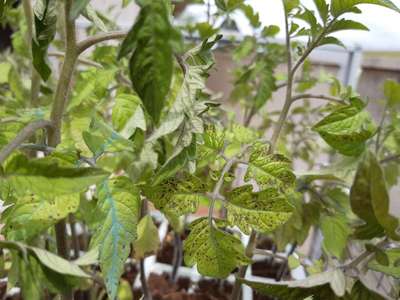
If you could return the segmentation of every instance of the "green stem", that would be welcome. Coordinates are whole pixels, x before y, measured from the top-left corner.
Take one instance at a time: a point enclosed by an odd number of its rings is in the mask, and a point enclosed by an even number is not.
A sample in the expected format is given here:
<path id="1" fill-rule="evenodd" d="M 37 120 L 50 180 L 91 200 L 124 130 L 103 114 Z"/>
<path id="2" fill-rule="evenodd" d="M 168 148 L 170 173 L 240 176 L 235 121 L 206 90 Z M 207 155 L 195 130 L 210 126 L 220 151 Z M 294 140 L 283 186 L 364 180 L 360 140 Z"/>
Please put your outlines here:
<path id="1" fill-rule="evenodd" d="M 62 119 L 67 103 L 70 91 L 71 83 L 76 63 L 78 56 L 76 48 L 76 36 L 75 21 L 69 19 L 70 11 L 74 0 L 64 0 L 65 41 L 65 59 L 63 64 L 58 82 L 52 109 L 51 116 L 51 120 L 53 124 L 53 127 L 48 136 L 50 147 L 57 147 L 61 140 Z M 60 220 L 55 226 L 57 248 L 58 254 L 66 259 L 69 259 L 69 248 L 66 230 L 66 224 L 65 220 Z M 62 296 L 66 299 L 72 299 L 72 295 L 69 294 Z"/>
<path id="2" fill-rule="evenodd" d="M 31 48 L 32 40 L 34 36 L 34 20 L 33 13 L 32 4 L 31 0 L 23 0 L 22 5 L 23 3 L 23 9 L 26 20 L 28 30 L 27 31 L 27 36 L 28 44 L 31 50 Z M 39 97 L 41 79 L 40 76 L 32 64 L 31 83 L 31 106 L 34 107 L 40 106 L 39 105 L 38 101 Z"/>
<path id="3" fill-rule="evenodd" d="M 44 120 L 40 120 L 31 123 L 24 127 L 11 142 L 4 147 L 0 152 L 0 164 L 4 162 L 12 152 L 16 149 L 26 140 L 30 138 L 34 135 L 37 130 L 45 128 L 50 129 L 52 125 L 52 122 Z"/>
<path id="4" fill-rule="evenodd" d="M 78 57 L 76 39 L 75 21 L 69 19 L 69 14 L 73 0 L 65 0 L 64 5 L 65 35 L 65 57 L 58 82 L 57 86 L 51 114 L 51 119 L 55 128 L 49 133 L 49 146 L 56 147 L 60 142 L 62 119 L 68 99 L 70 91 L 72 79 Z"/>

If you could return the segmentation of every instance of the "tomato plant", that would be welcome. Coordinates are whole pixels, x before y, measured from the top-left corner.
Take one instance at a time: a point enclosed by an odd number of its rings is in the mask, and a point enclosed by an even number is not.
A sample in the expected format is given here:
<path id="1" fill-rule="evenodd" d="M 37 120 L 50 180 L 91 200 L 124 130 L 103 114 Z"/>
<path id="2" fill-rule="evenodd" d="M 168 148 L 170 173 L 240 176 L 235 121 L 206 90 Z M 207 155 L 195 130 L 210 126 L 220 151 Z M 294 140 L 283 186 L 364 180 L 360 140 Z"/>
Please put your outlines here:
<path id="1" fill-rule="evenodd" d="M 0 196 L 2 200 L 2 274 L 7 277 L 7 288 L 20 287 L 24 299 L 51 299 L 55 294 L 73 300 L 78 290 L 91 290 L 93 299 L 102 299 L 101 289 L 112 299 L 121 298 L 120 284 L 128 256 L 140 266 L 143 299 L 152 297 L 146 282 L 144 259 L 159 248 L 158 230 L 151 215 L 156 210 L 162 213 L 175 233 L 176 247 L 182 247 L 184 264 L 196 267 L 201 275 L 223 280 L 234 272 L 235 278 L 231 299 L 240 299 L 243 283 L 264 295 L 281 299 L 398 299 L 400 270 L 399 220 L 390 214 L 389 188 L 396 185 L 399 176 L 400 140 L 400 84 L 389 80 L 384 85 L 385 96 L 383 118 L 376 123 L 366 109 L 366 100 L 331 76 L 315 77 L 308 58 L 317 47 L 331 44 L 345 47 L 334 34 L 343 30 L 369 30 L 366 26 L 351 19 L 352 14 L 361 12 L 362 4 L 373 4 L 400 12 L 390 0 L 314 0 L 313 10 L 295 0 L 283 0 L 285 44 L 278 43 L 274 38 L 281 29 L 275 25 L 263 27 L 254 8 L 243 0 L 215 0 L 215 12 L 207 1 L 191 1 L 208 8 L 207 21 L 174 23 L 175 3 L 165 0 L 135 0 L 141 10 L 129 32 L 119 31 L 116 22 L 92 7 L 89 0 L 23 0 L 20 7 L 12 0 L 0 0 L 1 22 L 10 24 L 15 31 L 12 37 L 13 51 L 1 54 L 0 71 L 0 176 Z M 234 85 L 230 98 L 243 112 L 240 118 L 221 106 L 220 99 L 205 86 L 215 62 L 213 53 L 222 41 L 233 43 L 232 57 L 235 62 Z M 276 283 L 257 282 L 246 279 L 246 272 L 254 254 L 284 260 L 282 272 L 301 266 L 307 275 L 304 279 Z M 235 13 L 242 13 L 254 30 L 240 41 L 223 40 L 220 24 L 228 24 Z M 296 250 L 296 245 L 304 244 L 312 228 L 322 233 L 322 256 L 313 259 Z M 259 236 L 270 236 L 279 251 L 291 244 L 291 250 L 286 257 L 258 247 Z M 267 110 L 273 94 L 280 89 L 286 90 L 279 111 Z M 81 15 L 91 23 L 83 38 L 78 38 L 77 19 Z M 321 82 L 331 84 L 330 94 L 316 95 L 308 91 Z M 292 161 L 302 161 L 310 168 L 307 172 L 300 173 Z M 317 166 L 324 156 L 330 156 L 329 165 Z M 178 255 L 172 273 L 174 278 L 181 262 Z M 199 217 L 199 207 L 208 206 L 208 214 Z M 371 282 L 367 275 L 373 271 L 381 278 Z M 278 74 L 279 65 L 286 65 L 286 74 Z M 378 287 L 383 280 L 390 287 L 384 291 Z M 181 246 L 181 232 L 190 232 Z M 245 245 L 240 236 L 249 236 Z M 122 1 L 125 10 L 130 1 Z"/>

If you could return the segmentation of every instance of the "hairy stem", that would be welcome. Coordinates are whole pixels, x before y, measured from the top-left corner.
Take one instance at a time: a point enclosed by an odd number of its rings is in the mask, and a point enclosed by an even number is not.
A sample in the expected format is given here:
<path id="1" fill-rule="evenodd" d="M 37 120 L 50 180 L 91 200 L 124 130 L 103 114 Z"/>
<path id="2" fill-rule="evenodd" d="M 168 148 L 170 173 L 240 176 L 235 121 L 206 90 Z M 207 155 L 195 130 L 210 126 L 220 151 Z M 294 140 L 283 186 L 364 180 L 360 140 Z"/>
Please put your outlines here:
<path id="1" fill-rule="evenodd" d="M 22 129 L 15 138 L 0 151 L 0 164 L 4 162 L 12 152 L 16 149 L 26 140 L 30 138 L 34 135 L 37 130 L 45 128 L 49 129 L 52 128 L 52 122 L 44 120 L 39 120 L 41 121 L 36 121 L 29 124 Z"/>
<path id="2" fill-rule="evenodd" d="M 87 38 L 87 39 L 82 41 L 77 44 L 77 51 L 78 55 L 80 54 L 92 46 L 105 41 L 117 39 L 122 39 L 126 37 L 127 33 L 126 31 L 117 31 L 113 32 L 104 33 L 91 37 Z"/>
<path id="3" fill-rule="evenodd" d="M 53 124 L 52 130 L 50 130 L 48 138 L 50 147 L 56 147 L 61 141 L 62 120 L 69 96 L 73 74 L 78 56 L 76 49 L 76 34 L 75 21 L 70 19 L 70 11 L 74 0 L 64 0 L 64 11 L 65 33 L 65 58 L 58 81 L 55 96 L 51 113 L 51 120 Z M 65 220 L 60 220 L 55 226 L 57 249 L 59 255 L 69 260 L 69 248 L 66 230 L 66 224 Z M 64 299 L 72 299 L 72 295 L 64 295 Z"/>

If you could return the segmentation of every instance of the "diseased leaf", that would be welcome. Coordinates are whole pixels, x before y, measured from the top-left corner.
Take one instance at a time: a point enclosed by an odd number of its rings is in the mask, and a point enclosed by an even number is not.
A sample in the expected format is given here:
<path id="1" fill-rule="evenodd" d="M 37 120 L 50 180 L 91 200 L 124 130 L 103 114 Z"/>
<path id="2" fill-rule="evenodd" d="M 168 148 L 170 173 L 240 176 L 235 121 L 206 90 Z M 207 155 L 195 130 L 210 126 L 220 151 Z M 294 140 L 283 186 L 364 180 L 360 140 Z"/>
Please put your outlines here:
<path id="1" fill-rule="evenodd" d="M 314 125 L 313 130 L 319 133 L 324 140 L 332 147 L 340 152 L 341 154 L 349 156 L 359 156 L 364 150 L 366 141 L 374 135 L 376 131 L 376 127 L 368 112 L 364 111 L 364 104 L 358 99 L 353 99 L 351 105 L 341 106 L 315 125 Z"/>
<path id="2" fill-rule="evenodd" d="M 250 155 L 248 170 L 245 178 L 246 180 L 253 179 L 263 188 L 273 186 L 279 188 L 285 188 L 293 187 L 295 180 L 295 176 L 291 169 L 291 160 L 280 154 L 269 154 L 269 146 L 258 142 L 253 145 Z"/>
<path id="3" fill-rule="evenodd" d="M 350 193 L 351 206 L 354 213 L 369 225 L 375 228 L 383 228 L 388 236 L 397 240 L 400 238 L 396 230 L 398 229 L 399 224 L 398 220 L 389 214 L 389 197 L 382 170 L 374 154 L 368 151 L 359 165 Z"/>
<path id="4" fill-rule="evenodd" d="M 146 109 L 155 122 L 158 124 L 165 101 L 167 95 L 169 91 L 173 72 L 174 59 L 173 54 L 174 50 L 181 48 L 181 38 L 179 32 L 174 28 L 170 22 L 170 11 L 166 2 L 162 0 L 147 0 L 141 2 L 141 10 L 136 22 L 123 43 L 119 55 L 119 59 L 132 52 L 129 65 L 131 80 L 134 88 L 141 98 Z"/>
<path id="5" fill-rule="evenodd" d="M 160 244 L 159 236 L 158 234 L 158 230 L 153 221 L 151 216 L 147 215 L 141 219 L 138 225 L 137 230 L 138 238 L 134 241 L 133 245 L 135 253 L 135 259 L 141 259 L 156 252 Z"/>
<path id="6" fill-rule="evenodd" d="M 68 216 L 68 214 L 76 212 L 79 206 L 79 194 L 73 194 L 58 196 L 54 198 L 46 199 L 34 194 L 30 194 L 32 195 L 20 196 L 16 202 L 4 215 L 4 220 L 6 225 L 5 230 L 7 233 L 7 238 L 14 240 L 29 240 L 35 237 L 51 226 L 55 224 L 60 220 Z"/>
<path id="7" fill-rule="evenodd" d="M 109 173 L 97 168 L 77 168 L 61 166 L 50 158 L 36 159 L 28 160 L 24 155 L 17 155 L 7 164 L 4 178 L 14 187 L 16 192 L 25 194 L 32 193 L 43 196 L 45 198 L 53 198 L 58 196 L 82 192 L 91 185 L 98 183 L 108 177 Z"/>
<path id="8" fill-rule="evenodd" d="M 44 81 L 47 81 L 51 73 L 51 69 L 48 60 L 47 55 L 47 51 L 50 44 L 55 37 L 56 29 L 57 16 L 56 7 L 56 0 L 40 0 L 36 2 L 34 9 L 35 36 L 32 41 L 32 53 L 33 65 Z"/>
<path id="9" fill-rule="evenodd" d="M 228 201 L 226 204 L 228 220 L 231 226 L 238 226 L 244 233 L 249 235 L 252 230 L 265 233 L 270 232 L 287 221 L 291 216 L 293 208 L 287 200 L 285 195 L 275 188 L 268 188 L 260 192 L 252 192 L 253 187 L 250 185 L 246 185 L 235 189 L 227 195 Z"/>
<path id="10" fill-rule="evenodd" d="M 137 235 L 136 231 L 141 202 L 139 192 L 127 177 L 117 177 L 100 184 L 98 194 L 99 200 L 98 204 L 103 215 L 98 217 L 103 220 L 101 225 L 97 229 L 91 242 L 91 248 L 99 246 L 99 257 L 100 265 L 110 299 L 115 299 L 117 293 L 119 281 L 125 261 L 129 254 L 130 250 L 130 244 L 135 240 Z"/>
<path id="11" fill-rule="evenodd" d="M 232 235 L 221 230 L 213 226 L 210 226 L 207 218 L 202 218 L 193 222 L 190 226 L 191 231 L 188 237 L 184 242 L 184 259 L 186 264 L 190 266 L 197 264 L 197 268 L 200 274 L 219 278 L 225 278 L 237 267 L 248 264 L 252 261 L 244 255 L 244 248 L 240 240 Z M 217 225 L 223 226 L 223 221 L 217 221 Z"/>
<path id="12" fill-rule="evenodd" d="M 172 177 L 156 185 L 153 185 L 145 188 L 146 197 L 154 204 L 156 208 L 160 210 L 168 216 L 181 216 L 186 214 L 193 213 L 197 210 L 200 200 L 207 199 L 205 196 L 205 192 L 207 191 L 206 186 L 199 178 L 191 175 L 186 175 L 181 178 L 176 177 Z"/>

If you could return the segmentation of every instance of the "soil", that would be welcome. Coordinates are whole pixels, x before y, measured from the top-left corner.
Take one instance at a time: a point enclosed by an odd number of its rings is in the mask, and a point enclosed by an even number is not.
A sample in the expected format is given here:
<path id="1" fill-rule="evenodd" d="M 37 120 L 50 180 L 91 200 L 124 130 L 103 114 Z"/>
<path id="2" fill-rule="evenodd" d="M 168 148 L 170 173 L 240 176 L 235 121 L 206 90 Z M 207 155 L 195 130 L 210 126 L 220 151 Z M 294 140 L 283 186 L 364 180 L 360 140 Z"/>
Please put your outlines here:
<path id="1" fill-rule="evenodd" d="M 174 243 L 174 233 L 169 227 L 169 230 L 167 234 L 162 242 L 162 245 L 156 255 L 156 261 L 158 262 L 172 265 L 173 263 L 174 251 L 175 246 Z M 182 243 L 185 239 L 186 239 L 190 231 L 186 230 L 180 235 Z M 185 266 L 183 259 L 182 261 L 181 266 Z"/>
<path id="2" fill-rule="evenodd" d="M 225 281 L 204 279 L 198 282 L 198 284 L 193 284 L 189 278 L 183 277 L 178 278 L 177 283 L 171 283 L 167 274 L 158 275 L 153 273 L 149 275 L 148 286 L 152 293 L 153 300 L 229 300 L 233 286 Z M 142 295 L 140 290 L 135 290 L 134 293 L 135 300 L 139 300 Z"/>

